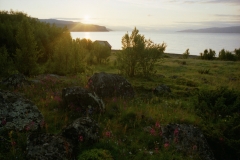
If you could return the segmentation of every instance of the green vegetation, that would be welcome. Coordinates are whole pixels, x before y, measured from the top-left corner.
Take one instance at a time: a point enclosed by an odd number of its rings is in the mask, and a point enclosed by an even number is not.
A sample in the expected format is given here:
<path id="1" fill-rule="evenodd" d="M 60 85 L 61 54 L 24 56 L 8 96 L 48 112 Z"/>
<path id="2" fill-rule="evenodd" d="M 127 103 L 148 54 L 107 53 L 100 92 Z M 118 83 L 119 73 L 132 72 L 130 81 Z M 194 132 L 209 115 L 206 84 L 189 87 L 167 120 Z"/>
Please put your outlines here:
<path id="1" fill-rule="evenodd" d="M 189 49 L 187 49 L 183 54 L 183 59 L 188 59 L 188 58 L 190 54 Z"/>
<path id="2" fill-rule="evenodd" d="M 203 53 L 200 53 L 200 58 L 206 60 L 213 60 L 215 58 L 216 54 L 214 50 L 210 49 L 209 50 L 205 49 Z"/>
<path id="3" fill-rule="evenodd" d="M 150 40 L 146 40 L 144 36 L 140 34 L 138 30 L 135 27 L 130 36 L 128 33 L 123 36 L 122 41 L 122 50 L 117 56 L 117 61 L 118 67 L 121 73 L 131 77 L 135 76 L 137 74 L 141 74 L 146 77 L 150 75 L 155 72 L 154 67 L 155 63 L 161 58 L 166 47 L 166 44 L 155 44 Z"/>
<path id="4" fill-rule="evenodd" d="M 207 139 L 217 159 L 236 159 L 240 157 L 239 149 L 240 129 L 239 124 L 240 116 L 239 112 L 240 100 L 240 62 L 222 61 L 213 60 L 216 54 L 211 50 L 205 50 L 201 57 L 205 60 L 189 58 L 184 59 L 184 63 L 179 59 L 180 55 L 175 57 L 170 55 L 160 59 L 167 45 L 163 44 L 159 45 L 147 40 L 134 29 L 130 37 L 127 33 L 123 38 L 123 51 L 109 54 L 103 48 L 89 40 L 83 39 L 72 40 L 70 34 L 66 29 L 39 22 L 22 13 L 12 12 L 1 12 L 1 24 L 0 28 L 4 36 L 1 36 L 0 47 L 0 68 L 1 76 L 6 76 L 13 73 L 19 72 L 29 76 L 34 80 L 39 78 L 31 76 L 40 73 L 53 73 L 67 76 L 57 77 L 52 77 L 48 75 L 41 79 L 41 83 L 26 85 L 12 91 L 23 95 L 34 102 L 43 115 L 46 127 L 41 130 L 58 135 L 63 127 L 74 121 L 77 117 L 76 111 L 64 107 L 62 103 L 61 94 L 63 88 L 73 86 L 85 86 L 89 76 L 96 72 L 119 73 L 119 71 L 127 78 L 134 88 L 136 95 L 134 99 L 127 101 L 119 98 L 105 99 L 106 109 L 105 113 L 94 117 L 100 127 L 100 141 L 92 146 L 81 142 L 78 148 L 78 159 L 144 159 L 149 160 L 162 159 L 171 160 L 200 159 L 196 153 L 191 151 L 181 153 L 174 147 L 175 143 L 171 142 L 167 145 L 163 145 L 163 139 L 160 135 L 151 133 L 148 128 L 153 128 L 157 125 L 166 125 L 170 123 L 191 124 L 200 127 Z M 5 131 L 0 135 L 0 159 L 25 159 L 27 132 Z M 151 91 L 160 84 L 165 84 L 169 86 L 172 92 L 163 96 L 155 96 Z M 27 25 L 27 32 L 23 33 L 21 29 L 15 27 L 21 25 Z M 24 70 L 19 69 L 18 64 L 22 60 L 22 65 Z M 30 41 L 20 41 L 24 37 Z M 239 56 L 239 49 L 234 52 Z M 24 60 L 33 62 L 27 64 Z M 29 46 L 28 50 L 24 46 Z M 23 58 L 27 54 L 28 58 Z M 214 61 L 205 61 L 210 59 Z"/>

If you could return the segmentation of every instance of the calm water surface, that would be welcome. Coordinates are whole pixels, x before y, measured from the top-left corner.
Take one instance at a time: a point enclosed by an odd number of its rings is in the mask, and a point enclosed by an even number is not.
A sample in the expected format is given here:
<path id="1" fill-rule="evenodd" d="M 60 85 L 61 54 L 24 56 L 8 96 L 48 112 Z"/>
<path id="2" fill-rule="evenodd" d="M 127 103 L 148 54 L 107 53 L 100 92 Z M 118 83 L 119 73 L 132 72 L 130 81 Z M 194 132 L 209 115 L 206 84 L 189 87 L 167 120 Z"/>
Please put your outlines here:
<path id="1" fill-rule="evenodd" d="M 210 48 L 216 51 L 218 56 L 219 51 L 224 48 L 225 50 L 234 51 L 235 48 L 240 48 L 240 34 L 218 33 L 182 33 L 178 32 L 172 33 L 147 32 L 146 32 L 138 32 L 146 37 L 144 38 L 151 39 L 155 43 L 161 43 L 165 42 L 167 44 L 166 53 L 175 53 L 182 54 L 188 47 L 191 55 L 198 55 L 206 49 Z M 78 38 L 82 39 L 83 38 L 91 39 L 92 41 L 99 40 L 103 40 L 108 41 L 111 45 L 113 49 L 121 49 L 121 38 L 128 32 L 122 31 L 113 31 L 109 32 L 71 32 L 71 36 L 75 39 Z"/>

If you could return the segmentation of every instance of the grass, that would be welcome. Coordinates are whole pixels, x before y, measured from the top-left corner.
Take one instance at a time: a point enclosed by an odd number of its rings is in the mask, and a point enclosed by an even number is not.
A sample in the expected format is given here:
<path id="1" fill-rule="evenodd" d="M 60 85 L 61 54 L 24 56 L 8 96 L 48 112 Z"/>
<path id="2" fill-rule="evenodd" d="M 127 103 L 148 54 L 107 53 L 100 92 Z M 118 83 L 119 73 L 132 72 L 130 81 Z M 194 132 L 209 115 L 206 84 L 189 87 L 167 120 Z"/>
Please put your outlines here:
<path id="1" fill-rule="evenodd" d="M 85 146 L 80 144 L 79 149 L 79 155 L 85 151 L 92 149 L 101 149 L 108 150 L 114 159 L 162 159 L 166 160 L 177 159 L 200 159 L 199 156 L 192 152 L 186 153 L 180 153 L 170 144 L 170 148 L 165 148 L 162 144 L 163 141 L 161 136 L 151 134 L 149 128 L 153 127 L 158 123 L 161 125 L 166 125 L 170 123 L 183 123 L 192 124 L 201 128 L 203 122 L 202 118 L 197 115 L 194 108 L 195 96 L 197 91 L 204 88 L 211 89 L 215 89 L 223 85 L 240 91 L 240 62 L 216 61 L 208 61 L 191 58 L 182 60 L 176 57 L 170 57 L 159 61 L 156 66 L 157 74 L 148 78 L 136 77 L 127 79 L 133 86 L 136 92 L 135 100 L 127 101 L 115 98 L 106 100 L 106 111 L 104 114 L 95 116 L 100 126 L 100 141 L 96 144 L 90 147 Z M 77 86 L 85 86 L 88 78 L 91 74 L 97 72 L 118 73 L 118 71 L 113 64 L 114 56 L 108 64 L 98 65 L 93 67 L 89 73 L 79 74 L 73 76 L 57 77 L 45 76 L 39 84 L 33 84 L 14 91 L 24 93 L 25 97 L 33 101 L 38 107 L 44 117 L 45 123 L 45 128 L 46 132 L 56 134 L 60 132 L 62 128 L 77 118 L 76 114 L 62 105 L 61 92 L 64 87 Z M 12 145 L 10 150 L 4 152 L 0 152 L 0 159 L 15 159 L 12 157 L 17 157 L 24 159 L 26 133 L 18 133 L 14 131 L 14 138 L 7 133 L 5 135 L 5 139 L 16 142 L 16 144 Z M 161 84 L 169 85 L 172 91 L 169 95 L 160 97 L 156 96 L 152 93 L 153 88 Z M 201 70 L 209 70 L 208 74 L 202 74 L 198 72 Z"/>

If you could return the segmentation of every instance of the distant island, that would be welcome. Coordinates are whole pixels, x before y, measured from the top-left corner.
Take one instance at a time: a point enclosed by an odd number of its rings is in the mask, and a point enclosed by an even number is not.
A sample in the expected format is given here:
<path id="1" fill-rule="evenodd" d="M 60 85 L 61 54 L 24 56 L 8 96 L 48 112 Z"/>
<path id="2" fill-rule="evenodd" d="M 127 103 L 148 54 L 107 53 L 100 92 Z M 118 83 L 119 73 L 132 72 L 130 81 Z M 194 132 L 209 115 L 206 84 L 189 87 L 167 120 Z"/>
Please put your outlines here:
<path id="1" fill-rule="evenodd" d="M 224 27 L 220 28 L 216 27 L 212 28 L 206 28 L 193 30 L 193 29 L 179 31 L 177 32 L 182 32 L 197 33 L 240 33 L 240 26 L 235 26 L 231 27 Z"/>
<path id="2" fill-rule="evenodd" d="M 75 32 L 107 32 L 111 30 L 109 28 L 108 30 L 105 26 L 101 26 L 92 24 L 84 24 L 80 22 L 67 21 L 54 19 L 39 19 L 39 21 L 48 23 L 53 24 L 54 24 L 59 27 L 63 27 L 68 26 L 66 27 L 70 30 L 68 31 Z"/>

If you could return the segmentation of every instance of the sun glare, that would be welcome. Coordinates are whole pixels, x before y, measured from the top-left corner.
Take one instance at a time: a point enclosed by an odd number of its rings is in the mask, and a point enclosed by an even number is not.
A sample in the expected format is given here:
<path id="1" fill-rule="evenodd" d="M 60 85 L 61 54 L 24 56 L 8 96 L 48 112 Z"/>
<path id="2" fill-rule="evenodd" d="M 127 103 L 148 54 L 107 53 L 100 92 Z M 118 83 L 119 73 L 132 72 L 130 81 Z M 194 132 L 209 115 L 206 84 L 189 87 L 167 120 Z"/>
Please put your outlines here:
<path id="1" fill-rule="evenodd" d="M 84 18 L 84 23 L 90 23 L 90 19 L 89 15 L 85 15 Z"/>

